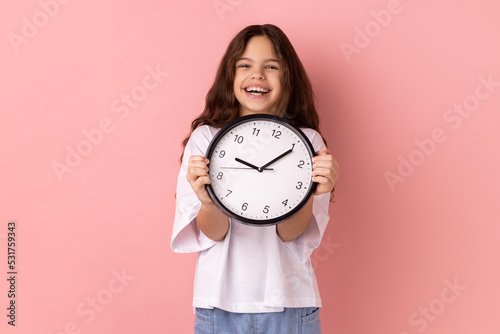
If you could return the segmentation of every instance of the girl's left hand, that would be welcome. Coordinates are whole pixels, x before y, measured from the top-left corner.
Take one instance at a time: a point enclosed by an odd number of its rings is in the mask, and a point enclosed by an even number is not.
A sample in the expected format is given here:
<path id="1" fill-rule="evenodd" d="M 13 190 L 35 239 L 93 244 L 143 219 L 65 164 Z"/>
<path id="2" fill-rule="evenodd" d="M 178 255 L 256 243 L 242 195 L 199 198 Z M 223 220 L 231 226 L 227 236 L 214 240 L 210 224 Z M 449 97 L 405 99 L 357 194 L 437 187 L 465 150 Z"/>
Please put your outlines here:
<path id="1" fill-rule="evenodd" d="M 339 176 L 339 165 L 335 158 L 331 154 L 327 147 L 315 153 L 317 154 L 313 159 L 313 175 L 312 180 L 318 183 L 314 195 L 318 195 L 331 192 L 334 188 L 334 186 Z"/>

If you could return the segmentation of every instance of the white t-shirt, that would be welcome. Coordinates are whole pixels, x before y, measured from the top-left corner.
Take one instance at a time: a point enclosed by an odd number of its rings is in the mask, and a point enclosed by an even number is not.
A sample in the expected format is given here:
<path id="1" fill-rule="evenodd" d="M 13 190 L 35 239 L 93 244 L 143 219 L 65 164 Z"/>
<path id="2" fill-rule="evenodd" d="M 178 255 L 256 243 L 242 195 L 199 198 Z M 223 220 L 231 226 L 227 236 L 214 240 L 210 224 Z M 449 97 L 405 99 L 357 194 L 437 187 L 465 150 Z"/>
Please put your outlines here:
<path id="1" fill-rule="evenodd" d="M 198 227 L 196 219 L 201 203 L 186 179 L 188 160 L 191 155 L 205 155 L 208 145 L 220 129 L 205 125 L 194 130 L 186 146 L 177 182 L 176 208 L 171 245 L 173 251 L 181 253 L 198 252 L 194 284 L 193 307 L 210 308 L 216 307 L 230 312 L 243 313 L 280 312 L 286 307 L 322 307 L 316 279 L 310 260 L 311 253 L 319 246 L 328 222 L 329 193 L 315 196 L 313 202 L 313 216 L 306 229 L 300 236 L 290 242 L 282 242 L 276 231 L 276 226 L 249 226 L 229 218 L 229 231 L 222 241 L 216 242 L 205 236 Z M 308 128 L 302 130 L 309 139 L 316 152 L 326 146 L 317 131 Z"/>

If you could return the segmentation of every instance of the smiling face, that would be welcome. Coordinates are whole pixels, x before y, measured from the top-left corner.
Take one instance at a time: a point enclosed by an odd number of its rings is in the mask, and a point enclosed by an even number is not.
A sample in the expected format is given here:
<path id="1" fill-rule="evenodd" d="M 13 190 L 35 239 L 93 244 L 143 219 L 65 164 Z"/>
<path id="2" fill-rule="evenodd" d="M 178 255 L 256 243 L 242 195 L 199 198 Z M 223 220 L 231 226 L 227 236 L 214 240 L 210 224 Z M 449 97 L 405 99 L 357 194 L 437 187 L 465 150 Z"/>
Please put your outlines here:
<path id="1" fill-rule="evenodd" d="M 281 94 L 281 77 L 282 71 L 270 40 L 265 36 L 254 36 L 249 40 L 241 57 L 237 59 L 234 83 L 234 90 L 235 96 L 239 103 L 239 116 L 260 113 L 278 115 L 276 108 Z"/>

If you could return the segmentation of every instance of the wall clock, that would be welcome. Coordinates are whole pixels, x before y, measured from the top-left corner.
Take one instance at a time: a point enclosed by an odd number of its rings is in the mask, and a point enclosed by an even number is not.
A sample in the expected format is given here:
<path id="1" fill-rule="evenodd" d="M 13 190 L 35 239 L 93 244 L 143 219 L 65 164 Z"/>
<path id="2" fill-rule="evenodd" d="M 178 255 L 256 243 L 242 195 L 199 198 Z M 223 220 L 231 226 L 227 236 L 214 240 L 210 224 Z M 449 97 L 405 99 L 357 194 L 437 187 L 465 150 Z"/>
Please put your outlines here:
<path id="1" fill-rule="evenodd" d="M 207 150 L 206 156 L 209 160 L 209 176 L 212 183 L 205 187 L 217 207 L 228 216 L 250 225 L 263 226 L 280 223 L 299 211 L 314 192 L 316 185 L 312 180 L 312 159 L 315 154 L 313 146 L 303 132 L 283 118 L 265 114 L 255 114 L 239 118 L 222 128 L 214 137 Z"/>

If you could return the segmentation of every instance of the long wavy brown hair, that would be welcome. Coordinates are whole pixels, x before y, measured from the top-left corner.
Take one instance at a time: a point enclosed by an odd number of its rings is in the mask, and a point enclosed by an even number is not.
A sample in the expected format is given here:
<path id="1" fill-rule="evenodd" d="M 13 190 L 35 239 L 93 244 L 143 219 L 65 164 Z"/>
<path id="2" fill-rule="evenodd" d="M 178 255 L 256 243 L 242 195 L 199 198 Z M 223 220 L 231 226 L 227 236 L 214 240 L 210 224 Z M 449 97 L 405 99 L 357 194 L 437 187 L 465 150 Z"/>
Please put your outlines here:
<path id="1" fill-rule="evenodd" d="M 183 140 L 183 147 L 187 144 L 192 132 L 200 125 L 208 125 L 220 128 L 239 117 L 239 103 L 235 96 L 233 86 L 237 61 L 243 53 L 248 42 L 253 36 L 266 36 L 270 40 L 282 69 L 281 84 L 283 93 L 276 109 L 280 111 L 279 115 L 297 126 L 311 128 L 319 132 L 319 117 L 315 107 L 313 90 L 310 81 L 302 64 L 296 52 L 288 38 L 280 28 L 271 24 L 252 25 L 245 28 L 236 35 L 229 44 L 220 64 L 213 84 L 206 96 L 206 103 L 203 111 L 191 124 L 190 134 Z"/>

